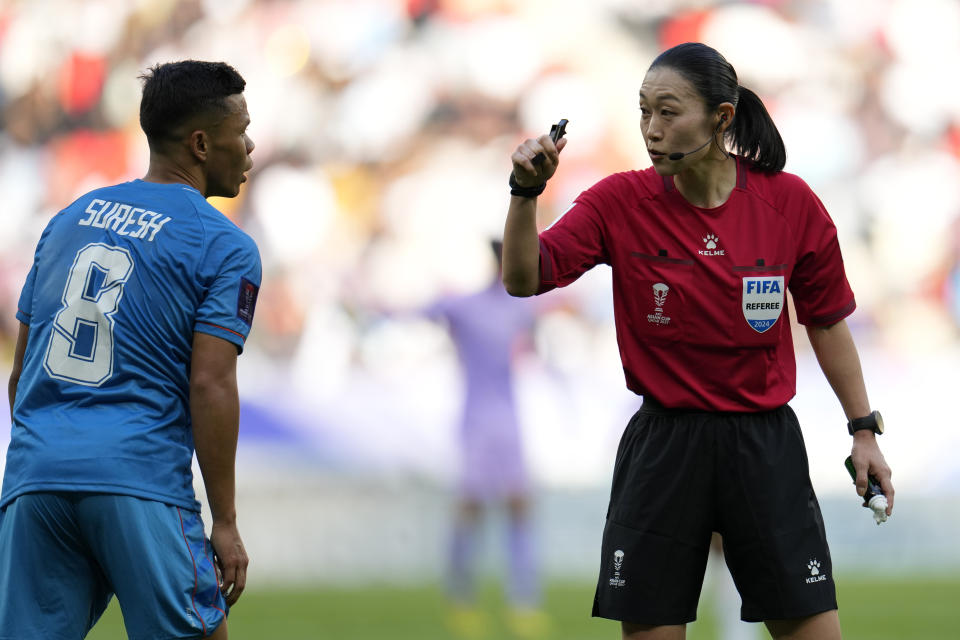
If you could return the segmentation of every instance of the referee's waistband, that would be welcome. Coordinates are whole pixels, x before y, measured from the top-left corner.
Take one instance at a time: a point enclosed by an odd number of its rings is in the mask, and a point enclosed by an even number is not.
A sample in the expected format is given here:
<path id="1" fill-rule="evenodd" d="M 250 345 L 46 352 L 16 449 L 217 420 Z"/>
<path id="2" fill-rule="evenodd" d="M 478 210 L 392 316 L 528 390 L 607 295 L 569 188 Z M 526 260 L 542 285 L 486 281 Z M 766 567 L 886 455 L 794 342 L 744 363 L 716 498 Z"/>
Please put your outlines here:
<path id="1" fill-rule="evenodd" d="M 677 415 L 695 413 L 711 413 L 710 411 L 702 409 L 675 407 L 667 407 L 654 397 L 648 395 L 644 395 L 640 411 L 646 413 L 662 415 Z"/>
<path id="2" fill-rule="evenodd" d="M 642 404 L 639 411 L 645 413 L 659 415 L 678 415 L 701 414 L 724 415 L 755 415 L 782 410 L 787 404 L 772 409 L 756 411 L 720 411 L 700 408 L 678 407 L 666 407 L 660 401 L 653 397 L 648 395 L 644 395 Z"/>

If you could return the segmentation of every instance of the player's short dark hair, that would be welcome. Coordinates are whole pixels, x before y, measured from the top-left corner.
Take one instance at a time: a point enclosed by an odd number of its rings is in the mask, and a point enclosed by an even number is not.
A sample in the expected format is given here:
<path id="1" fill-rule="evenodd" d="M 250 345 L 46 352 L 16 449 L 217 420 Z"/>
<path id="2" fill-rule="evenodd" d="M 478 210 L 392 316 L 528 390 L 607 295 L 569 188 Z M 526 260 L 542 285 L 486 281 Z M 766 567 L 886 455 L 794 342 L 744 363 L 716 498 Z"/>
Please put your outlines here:
<path id="1" fill-rule="evenodd" d="M 179 127 L 192 117 L 208 113 L 226 115 L 228 111 L 225 98 L 231 95 L 242 93 L 245 87 L 245 81 L 233 67 L 223 62 L 211 62 L 192 60 L 185 60 L 176 62 L 157 64 L 139 77 L 144 82 L 140 110 L 140 124 L 151 146 L 158 142 L 171 139 Z"/>

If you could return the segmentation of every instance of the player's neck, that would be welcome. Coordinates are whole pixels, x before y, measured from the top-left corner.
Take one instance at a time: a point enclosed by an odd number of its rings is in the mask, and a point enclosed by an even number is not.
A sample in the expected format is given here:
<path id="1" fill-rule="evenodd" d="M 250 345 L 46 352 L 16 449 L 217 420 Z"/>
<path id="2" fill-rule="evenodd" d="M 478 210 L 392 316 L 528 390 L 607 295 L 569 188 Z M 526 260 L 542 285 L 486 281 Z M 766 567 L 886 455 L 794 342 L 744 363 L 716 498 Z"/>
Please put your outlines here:
<path id="1" fill-rule="evenodd" d="M 143 178 L 144 181 L 165 184 L 172 184 L 176 183 L 185 184 L 198 190 L 201 194 L 205 194 L 206 184 L 201 174 L 193 171 L 168 157 L 157 154 L 151 153 L 149 166 L 146 174 Z"/>
<path id="2" fill-rule="evenodd" d="M 695 206 L 703 208 L 712 208 L 717 207 L 725 203 L 735 187 L 737 178 L 737 164 L 734 158 L 725 156 L 720 158 L 707 158 L 687 170 L 675 175 L 674 182 L 677 189 L 686 200 Z"/>

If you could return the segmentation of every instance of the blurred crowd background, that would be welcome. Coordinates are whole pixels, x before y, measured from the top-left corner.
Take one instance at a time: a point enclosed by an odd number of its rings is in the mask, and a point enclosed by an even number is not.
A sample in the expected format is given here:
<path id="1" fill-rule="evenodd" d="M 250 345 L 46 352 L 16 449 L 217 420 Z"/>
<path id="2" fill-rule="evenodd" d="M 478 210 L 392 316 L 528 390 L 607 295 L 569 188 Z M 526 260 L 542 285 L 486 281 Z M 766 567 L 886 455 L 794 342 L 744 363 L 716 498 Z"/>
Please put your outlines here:
<path id="1" fill-rule="evenodd" d="M 462 384 L 455 349 L 445 329 L 422 312 L 437 299 L 483 288 L 496 268 L 487 244 L 500 234 L 508 200 L 509 153 L 525 138 L 542 134 L 561 117 L 571 121 L 560 168 L 539 203 L 539 223 L 546 227 L 581 191 L 609 173 L 649 166 L 640 132 L 637 92 L 646 68 L 661 49 L 686 41 L 700 40 L 718 48 L 766 103 L 787 145 L 787 170 L 802 176 L 820 196 L 836 222 L 858 309 L 849 320 L 861 349 L 872 402 L 888 419 L 883 445 L 895 473 L 904 514 L 922 498 L 960 502 L 960 429 L 948 398 L 956 392 L 960 346 L 960 87 L 960 4 L 954 0 L 769 0 L 745 1 L 644 0 L 2 0 L 0 15 L 0 368 L 8 369 L 16 333 L 15 306 L 40 232 L 52 214 L 89 188 L 143 176 L 148 150 L 138 123 L 139 74 L 157 62 L 191 58 L 229 61 L 246 78 L 254 168 L 238 198 L 213 203 L 257 239 L 263 259 L 263 281 L 252 334 L 239 365 L 243 406 L 239 497 L 252 505 L 248 519 L 282 518 L 303 536 L 283 549 L 251 540 L 251 556 L 306 574 L 302 545 L 326 541 L 317 562 L 348 578 L 369 556 L 351 551 L 358 523 L 376 527 L 377 518 L 434 515 L 441 530 L 443 509 L 424 496 L 442 495 L 456 473 L 455 439 Z M 584 572 L 591 573 L 618 435 L 640 401 L 625 389 L 614 336 L 608 270 L 602 266 L 563 291 L 532 301 L 539 315 L 529 344 L 515 355 L 516 387 L 531 471 L 554 515 L 586 512 Z M 846 512 L 866 522 L 841 465 L 849 446 L 843 415 L 798 330 L 799 390 L 794 406 L 804 422 L 815 484 L 824 495 L 843 495 Z M 394 539 L 379 543 L 377 566 L 399 573 L 431 556 Z M 923 547 L 905 514 L 884 529 Z M 419 535 L 421 546 L 438 541 L 439 534 Z M 0 452 L 8 433 L 3 412 Z"/>

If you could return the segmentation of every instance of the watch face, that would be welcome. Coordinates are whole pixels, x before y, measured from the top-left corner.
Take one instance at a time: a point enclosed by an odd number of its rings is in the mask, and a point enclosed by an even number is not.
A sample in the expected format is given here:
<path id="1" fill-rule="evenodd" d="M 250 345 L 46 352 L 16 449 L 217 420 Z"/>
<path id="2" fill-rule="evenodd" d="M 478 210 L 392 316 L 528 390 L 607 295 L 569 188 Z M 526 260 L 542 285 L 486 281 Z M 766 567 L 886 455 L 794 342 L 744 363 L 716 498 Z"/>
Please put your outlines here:
<path id="1" fill-rule="evenodd" d="M 881 415 L 879 411 L 873 411 L 874 415 L 876 419 L 876 427 L 875 431 L 879 434 L 884 434 L 884 423 Z"/>

